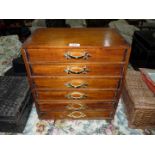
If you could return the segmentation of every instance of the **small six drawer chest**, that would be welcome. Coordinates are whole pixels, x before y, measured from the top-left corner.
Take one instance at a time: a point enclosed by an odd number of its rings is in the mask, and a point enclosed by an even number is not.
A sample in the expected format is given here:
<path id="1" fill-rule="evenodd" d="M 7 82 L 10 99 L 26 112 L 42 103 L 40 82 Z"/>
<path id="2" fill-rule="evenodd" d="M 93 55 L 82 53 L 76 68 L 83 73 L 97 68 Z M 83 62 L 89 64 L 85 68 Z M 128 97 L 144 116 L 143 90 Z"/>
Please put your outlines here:
<path id="1" fill-rule="evenodd" d="M 113 119 L 115 112 L 121 93 L 125 74 L 130 53 L 130 47 L 124 40 L 115 30 L 107 28 L 44 28 L 40 29 L 37 29 L 24 43 L 21 50 L 26 68 L 29 81 L 35 102 L 39 118 L 42 119 Z"/>

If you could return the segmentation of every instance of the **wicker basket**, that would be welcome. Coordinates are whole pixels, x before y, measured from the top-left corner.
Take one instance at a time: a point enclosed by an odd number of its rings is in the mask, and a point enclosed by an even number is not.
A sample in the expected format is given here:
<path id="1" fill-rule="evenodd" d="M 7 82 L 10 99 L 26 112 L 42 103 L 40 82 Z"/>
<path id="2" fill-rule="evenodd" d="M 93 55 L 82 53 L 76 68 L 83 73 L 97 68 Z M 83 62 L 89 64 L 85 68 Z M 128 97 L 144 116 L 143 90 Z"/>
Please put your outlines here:
<path id="1" fill-rule="evenodd" d="M 129 127 L 136 128 L 143 128 L 141 129 L 148 128 L 155 128 L 155 97 L 154 95 L 149 89 L 142 79 L 140 72 L 131 70 L 130 72 L 130 69 L 127 73 L 124 86 L 122 93 L 122 97 L 124 102 L 127 115 L 129 123 Z"/>

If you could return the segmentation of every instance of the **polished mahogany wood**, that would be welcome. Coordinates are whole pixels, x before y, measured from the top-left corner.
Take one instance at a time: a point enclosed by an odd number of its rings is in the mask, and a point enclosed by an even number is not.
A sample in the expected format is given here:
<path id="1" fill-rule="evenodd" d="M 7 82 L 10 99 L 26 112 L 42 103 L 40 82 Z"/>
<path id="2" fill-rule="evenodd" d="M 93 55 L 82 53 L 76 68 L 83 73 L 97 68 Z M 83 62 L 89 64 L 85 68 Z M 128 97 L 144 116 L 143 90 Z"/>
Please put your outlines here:
<path id="1" fill-rule="evenodd" d="M 115 103 L 115 102 L 99 101 L 95 101 L 95 102 L 91 100 L 89 101 L 69 101 L 63 100 L 65 101 L 59 100 L 61 101 L 55 100 L 49 102 L 48 101 L 42 102 L 38 102 L 39 108 L 42 111 L 48 111 L 46 112 L 55 111 L 66 111 L 70 110 L 68 111 L 77 110 L 95 110 L 93 111 L 98 110 L 105 109 L 113 111 L 115 106 L 114 107 Z"/>
<path id="2" fill-rule="evenodd" d="M 73 89 L 106 89 L 113 88 L 115 89 L 118 85 L 118 83 L 120 79 L 119 77 L 103 77 L 99 78 L 91 77 L 93 78 L 88 77 L 84 78 L 84 77 L 79 78 L 75 77 L 58 76 L 56 77 L 36 77 L 32 78 L 32 80 L 34 84 L 35 88 L 40 89 L 70 89 L 68 90 Z"/>
<path id="3" fill-rule="evenodd" d="M 110 109 L 109 111 L 107 110 L 102 110 L 96 111 L 92 110 L 90 111 L 66 111 L 50 112 L 40 111 L 40 113 L 39 118 L 42 119 L 112 119 L 113 117 L 113 113 Z"/>
<path id="4" fill-rule="evenodd" d="M 56 100 L 110 100 L 110 101 L 115 99 L 116 90 L 110 90 L 106 89 L 108 90 L 80 90 L 68 91 L 70 90 L 62 91 L 64 90 L 60 91 L 61 90 L 57 91 L 51 91 L 47 90 L 45 91 L 46 90 L 42 91 L 44 90 L 39 90 L 36 92 L 38 100 L 53 100 L 51 99 Z"/>
<path id="5" fill-rule="evenodd" d="M 92 48 L 65 48 L 67 49 L 61 48 L 51 48 L 47 49 L 28 49 L 26 52 L 28 57 L 28 61 L 31 63 L 48 62 L 64 62 L 68 63 L 73 62 L 77 63 L 78 62 L 84 62 L 82 63 L 89 62 L 120 62 L 124 61 L 124 57 L 125 51 L 123 48 L 114 49 L 110 49 L 96 48 L 98 49 Z"/>
<path id="6" fill-rule="evenodd" d="M 23 45 L 21 52 L 23 56 L 26 67 L 28 78 L 35 101 L 38 114 L 40 119 L 112 119 L 114 116 L 121 93 L 130 54 L 130 48 L 123 38 L 114 29 L 106 28 L 65 28 L 55 29 L 57 28 L 43 28 L 35 31 L 26 41 Z"/>
<path id="7" fill-rule="evenodd" d="M 72 63 L 66 64 L 55 63 L 53 64 L 36 64 L 30 65 L 31 71 L 32 76 L 77 76 L 75 77 L 83 75 L 84 76 L 101 75 L 110 76 L 114 76 L 114 75 L 118 76 L 121 74 L 123 67 L 123 65 L 121 64 L 106 64 L 88 63 L 80 64 L 82 63 L 70 64 Z"/>
<path id="8" fill-rule="evenodd" d="M 70 43 L 79 43 L 81 47 L 104 47 L 104 48 L 108 47 L 112 48 L 112 47 L 116 48 L 120 47 L 124 48 L 128 47 L 128 45 L 125 40 L 121 37 L 115 29 L 103 28 L 40 28 L 42 29 L 37 29 L 26 41 L 23 45 L 23 48 L 54 48 L 52 47 L 59 48 L 64 47 L 68 48 Z"/>

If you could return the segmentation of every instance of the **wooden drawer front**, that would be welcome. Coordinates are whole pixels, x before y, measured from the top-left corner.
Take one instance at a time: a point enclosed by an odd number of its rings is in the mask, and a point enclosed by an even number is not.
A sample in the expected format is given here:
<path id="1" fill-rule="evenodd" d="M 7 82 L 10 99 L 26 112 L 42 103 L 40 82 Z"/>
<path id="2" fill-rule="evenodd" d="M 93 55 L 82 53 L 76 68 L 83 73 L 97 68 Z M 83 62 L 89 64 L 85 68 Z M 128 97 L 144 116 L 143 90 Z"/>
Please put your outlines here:
<path id="1" fill-rule="evenodd" d="M 30 62 L 46 62 L 44 61 L 51 62 L 60 62 L 58 61 L 65 62 L 85 62 L 90 61 L 95 62 L 93 61 L 102 62 L 117 62 L 124 61 L 124 49 L 104 49 L 100 48 L 96 49 L 91 49 L 92 48 L 88 49 L 29 49 L 27 50 L 28 54 L 28 58 Z"/>
<path id="2" fill-rule="evenodd" d="M 57 111 L 74 110 L 102 110 L 106 109 L 113 110 L 114 108 L 114 102 L 111 102 L 97 101 L 92 102 L 94 101 L 85 102 L 87 101 L 83 102 L 79 101 L 51 101 L 49 102 L 38 102 L 39 109 L 42 111 Z"/>
<path id="3" fill-rule="evenodd" d="M 111 100 L 115 98 L 115 92 L 117 91 L 113 90 L 80 90 L 78 91 L 36 91 L 37 96 L 38 100 Z"/>
<path id="4" fill-rule="evenodd" d="M 117 78 L 73 78 L 59 77 L 43 78 L 39 78 L 35 77 L 37 78 L 33 78 L 33 82 L 34 82 L 36 88 L 41 88 L 45 89 L 49 88 L 54 89 L 70 89 L 91 88 L 89 89 L 98 88 L 116 88 L 118 84 L 119 79 Z"/>
<path id="5" fill-rule="evenodd" d="M 112 119 L 113 115 L 113 112 L 109 110 L 101 110 L 99 111 L 65 111 L 59 112 L 61 111 L 57 112 L 47 112 L 41 111 L 39 118 L 42 119 Z"/>
<path id="6" fill-rule="evenodd" d="M 120 76 L 122 68 L 120 64 L 73 64 L 66 64 L 68 65 L 62 64 L 57 64 L 49 65 L 45 64 L 40 65 L 36 64 L 35 65 L 31 65 L 31 74 L 35 76 L 70 76 L 93 75 L 99 75 L 116 76 Z"/>

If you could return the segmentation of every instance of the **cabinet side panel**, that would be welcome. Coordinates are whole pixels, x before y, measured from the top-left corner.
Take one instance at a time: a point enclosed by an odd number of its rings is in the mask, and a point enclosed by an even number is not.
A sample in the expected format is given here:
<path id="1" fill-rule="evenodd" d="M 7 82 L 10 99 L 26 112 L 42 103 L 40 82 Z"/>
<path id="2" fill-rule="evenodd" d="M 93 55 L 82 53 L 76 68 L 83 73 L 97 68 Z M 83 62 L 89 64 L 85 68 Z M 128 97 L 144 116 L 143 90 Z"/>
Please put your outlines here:
<path id="1" fill-rule="evenodd" d="M 30 87 L 32 93 L 35 103 L 38 114 L 39 114 L 38 106 L 36 96 L 34 91 L 32 91 L 33 89 L 33 82 L 31 78 L 31 73 L 29 64 L 27 63 L 28 61 L 28 57 L 26 49 L 23 49 L 22 47 L 21 52 L 23 58 L 27 73 L 27 76 Z"/>

